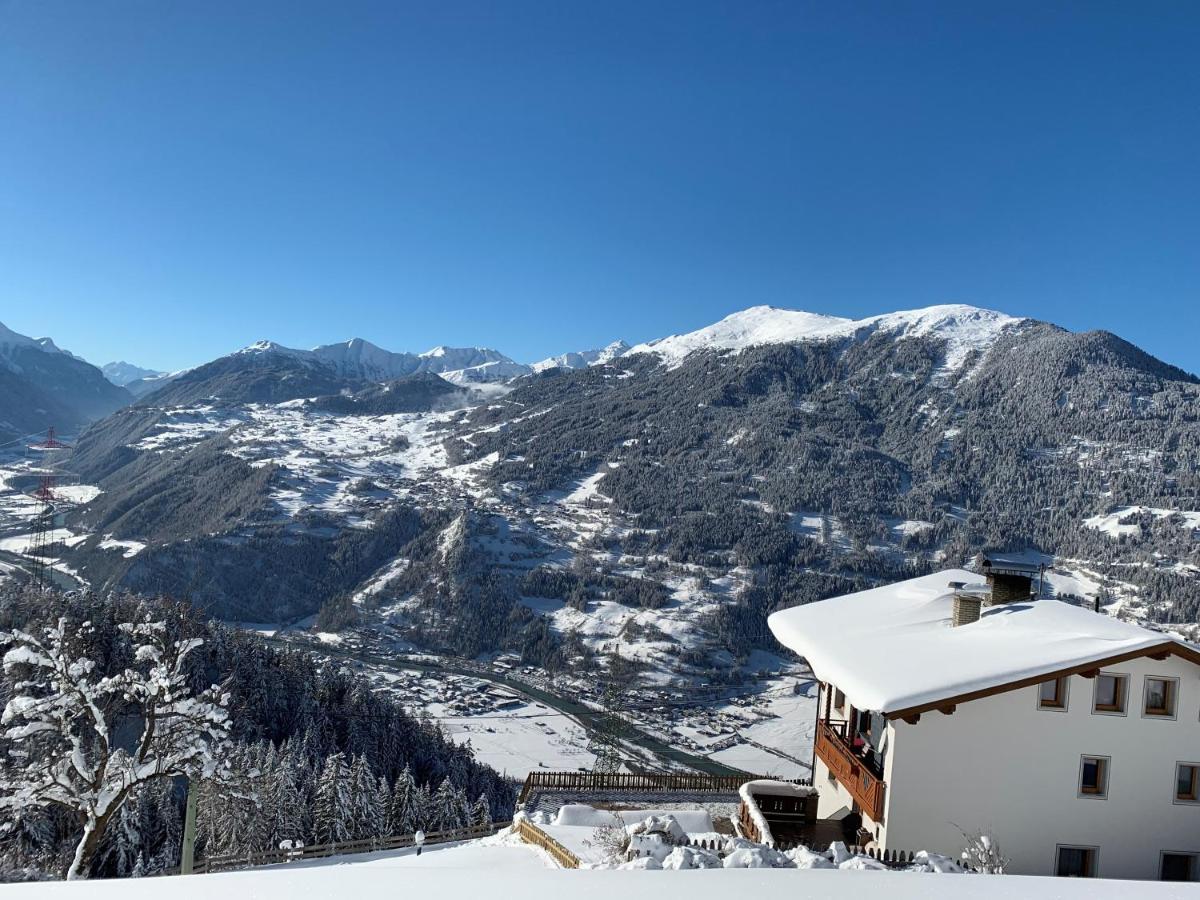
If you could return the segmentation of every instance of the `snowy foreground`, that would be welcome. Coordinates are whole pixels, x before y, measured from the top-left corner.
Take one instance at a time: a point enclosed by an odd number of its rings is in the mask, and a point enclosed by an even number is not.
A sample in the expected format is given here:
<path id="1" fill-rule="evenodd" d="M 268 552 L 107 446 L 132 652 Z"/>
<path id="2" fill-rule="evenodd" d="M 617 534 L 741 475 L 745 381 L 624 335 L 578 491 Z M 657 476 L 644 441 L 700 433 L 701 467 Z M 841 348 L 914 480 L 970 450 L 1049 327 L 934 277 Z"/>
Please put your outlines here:
<path id="1" fill-rule="evenodd" d="M 956 900 L 962 898 L 1017 900 L 1117 900 L 1123 898 L 1158 900 L 1195 900 L 1200 894 L 1196 885 L 981 875 L 929 875 L 876 871 L 769 869 L 724 869 L 684 872 L 667 871 L 559 870 L 542 852 L 505 835 L 468 843 L 428 849 L 418 858 L 412 850 L 310 861 L 246 871 L 206 875 L 67 883 L 61 882 L 0 886 L 4 900 L 54 900 L 59 897 L 86 897 L 93 900 L 157 900 L 166 894 L 175 900 L 234 897 L 264 900 L 353 897 L 357 900 L 393 900 L 397 897 L 435 897 L 439 900 L 475 900 L 481 896 L 587 900 L 656 900 L 685 894 L 691 900 L 724 900 L 750 892 L 767 892 L 794 900 L 844 900 L 848 897 L 877 897 L 889 900 Z"/>

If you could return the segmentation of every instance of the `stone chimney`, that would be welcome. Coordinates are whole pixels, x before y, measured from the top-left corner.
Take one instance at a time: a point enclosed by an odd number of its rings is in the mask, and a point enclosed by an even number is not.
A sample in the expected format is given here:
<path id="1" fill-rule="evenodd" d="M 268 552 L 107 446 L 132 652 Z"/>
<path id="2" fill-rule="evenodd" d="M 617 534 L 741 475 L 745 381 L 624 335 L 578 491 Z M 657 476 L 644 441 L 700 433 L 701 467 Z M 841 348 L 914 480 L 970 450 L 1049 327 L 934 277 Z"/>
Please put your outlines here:
<path id="1" fill-rule="evenodd" d="M 951 582 L 949 586 L 954 592 L 952 619 L 952 626 L 957 627 L 978 621 L 981 615 L 983 599 L 977 590 L 967 590 L 965 582 Z"/>
<path id="2" fill-rule="evenodd" d="M 993 555 L 983 557 L 981 566 L 990 589 L 989 606 L 1020 602 L 1027 602 L 1034 598 L 1033 580 L 1040 575 L 1040 567 L 1017 559 L 1011 559 Z"/>
<path id="3" fill-rule="evenodd" d="M 982 601 L 980 597 L 964 593 L 955 593 L 953 600 L 953 614 L 952 623 L 953 627 L 957 627 L 978 621 L 981 615 Z"/>

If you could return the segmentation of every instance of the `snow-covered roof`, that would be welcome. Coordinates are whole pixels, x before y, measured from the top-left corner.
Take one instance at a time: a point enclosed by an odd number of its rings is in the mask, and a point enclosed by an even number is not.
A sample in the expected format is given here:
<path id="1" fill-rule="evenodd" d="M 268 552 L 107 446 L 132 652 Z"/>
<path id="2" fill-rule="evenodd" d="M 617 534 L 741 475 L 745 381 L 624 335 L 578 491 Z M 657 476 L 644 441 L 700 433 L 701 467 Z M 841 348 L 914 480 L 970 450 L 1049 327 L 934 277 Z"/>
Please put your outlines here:
<path id="1" fill-rule="evenodd" d="M 840 688 L 857 708 L 893 713 L 935 704 L 1123 655 L 1166 647 L 1194 661 L 1200 661 L 1200 650 L 1166 635 L 1059 601 L 1046 599 L 985 607 L 978 622 L 951 627 L 953 597 L 950 582 L 979 583 L 980 575 L 965 570 L 953 569 L 777 612 L 767 622 L 779 642 L 805 657 L 817 677 Z"/>

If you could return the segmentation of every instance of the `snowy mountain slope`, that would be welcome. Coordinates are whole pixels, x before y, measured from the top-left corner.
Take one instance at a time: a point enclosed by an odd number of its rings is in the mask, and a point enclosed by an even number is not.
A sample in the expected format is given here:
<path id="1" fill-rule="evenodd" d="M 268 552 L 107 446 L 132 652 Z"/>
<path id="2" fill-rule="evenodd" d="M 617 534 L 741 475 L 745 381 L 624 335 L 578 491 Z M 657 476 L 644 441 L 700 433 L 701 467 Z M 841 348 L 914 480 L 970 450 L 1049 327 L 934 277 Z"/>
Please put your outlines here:
<path id="1" fill-rule="evenodd" d="M 205 602 L 267 603 L 257 614 L 269 621 L 275 563 L 302 548 L 306 559 L 348 559 L 347 536 L 366 535 L 392 511 L 415 510 L 419 535 L 404 526 L 390 556 L 341 568 L 326 578 L 289 579 L 284 606 L 296 612 L 362 593 L 412 642 L 464 654 L 519 648 L 535 663 L 593 666 L 615 647 L 649 680 L 709 677 L 771 647 L 764 616 L 772 609 L 962 561 L 976 550 L 1029 543 L 1063 561 L 1049 583 L 1063 594 L 1102 595 L 1112 611 L 1179 623 L 1200 620 L 1200 558 L 1194 532 L 1163 513 L 1146 517 L 1136 547 L 1089 525 L 1115 513 L 1123 526 L 1131 508 L 1195 510 L 1177 500 L 1200 488 L 1185 455 L 1200 442 L 1200 427 L 1183 414 L 1200 399 L 1195 380 L 1108 334 L 1080 334 L 968 307 L 938 307 L 855 322 L 758 308 L 712 326 L 705 336 L 738 352 L 690 358 L 696 339 L 656 342 L 673 362 L 665 367 L 647 353 L 622 355 L 620 366 L 551 367 L 486 393 L 446 394 L 445 382 L 411 383 L 420 405 L 389 406 L 394 391 L 345 378 L 311 353 L 261 345 L 196 370 L 153 398 L 94 427 L 81 440 L 72 467 L 104 491 L 77 524 L 98 537 L 147 545 L 129 559 L 87 540 L 73 548 L 78 568 L 114 584 L 173 587 L 212 573 Z M 178 486 L 179 508 L 236 511 L 201 542 L 145 493 L 146 484 Z M 441 539 L 465 509 L 469 512 L 450 546 Z M 971 360 L 971 378 L 941 378 Z M 441 351 L 446 365 L 479 360 Z M 232 392 L 220 404 L 206 401 L 217 390 Z"/>
<path id="2" fill-rule="evenodd" d="M 1002 334 L 1030 322 L 997 312 L 964 305 L 944 305 L 853 320 L 826 315 L 761 306 L 735 313 L 714 324 L 690 333 L 672 336 L 637 345 L 629 349 L 626 355 L 648 353 L 657 356 L 668 365 L 677 366 L 692 353 L 704 350 L 739 352 L 754 346 L 832 341 L 852 339 L 862 341 L 877 333 L 895 337 L 930 337 L 945 342 L 944 372 L 952 372 L 960 368 L 971 351 L 987 351 Z"/>
<path id="3" fill-rule="evenodd" d="M 624 340 L 618 340 L 601 349 L 566 353 L 551 357 L 532 364 L 531 369 L 535 372 L 540 372 L 553 368 L 576 369 L 586 368 L 592 365 L 600 365 L 609 363 L 628 352 L 631 347 Z"/>

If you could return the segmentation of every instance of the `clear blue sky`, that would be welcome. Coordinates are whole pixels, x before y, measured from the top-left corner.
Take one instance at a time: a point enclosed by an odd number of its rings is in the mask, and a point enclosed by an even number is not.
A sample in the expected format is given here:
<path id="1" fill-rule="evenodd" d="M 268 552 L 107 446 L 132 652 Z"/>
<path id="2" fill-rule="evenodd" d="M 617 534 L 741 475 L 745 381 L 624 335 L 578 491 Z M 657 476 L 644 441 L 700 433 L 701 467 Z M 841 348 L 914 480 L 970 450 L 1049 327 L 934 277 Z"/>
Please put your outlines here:
<path id="1" fill-rule="evenodd" d="M 691 329 L 760 302 L 854 316 L 945 302 L 966 302 L 1054 321 L 1072 329 L 1109 328 L 1188 370 L 1200 371 L 1200 2 L 1176 2 L 655 2 L 243 2 L 0 0 L 0 320 L 22 333 L 46 334 L 97 363 L 119 358 L 163 369 L 195 364 L 264 337 L 299 347 L 361 336 L 392 349 L 422 350 L 439 343 L 494 346 L 519 359 Z"/>

